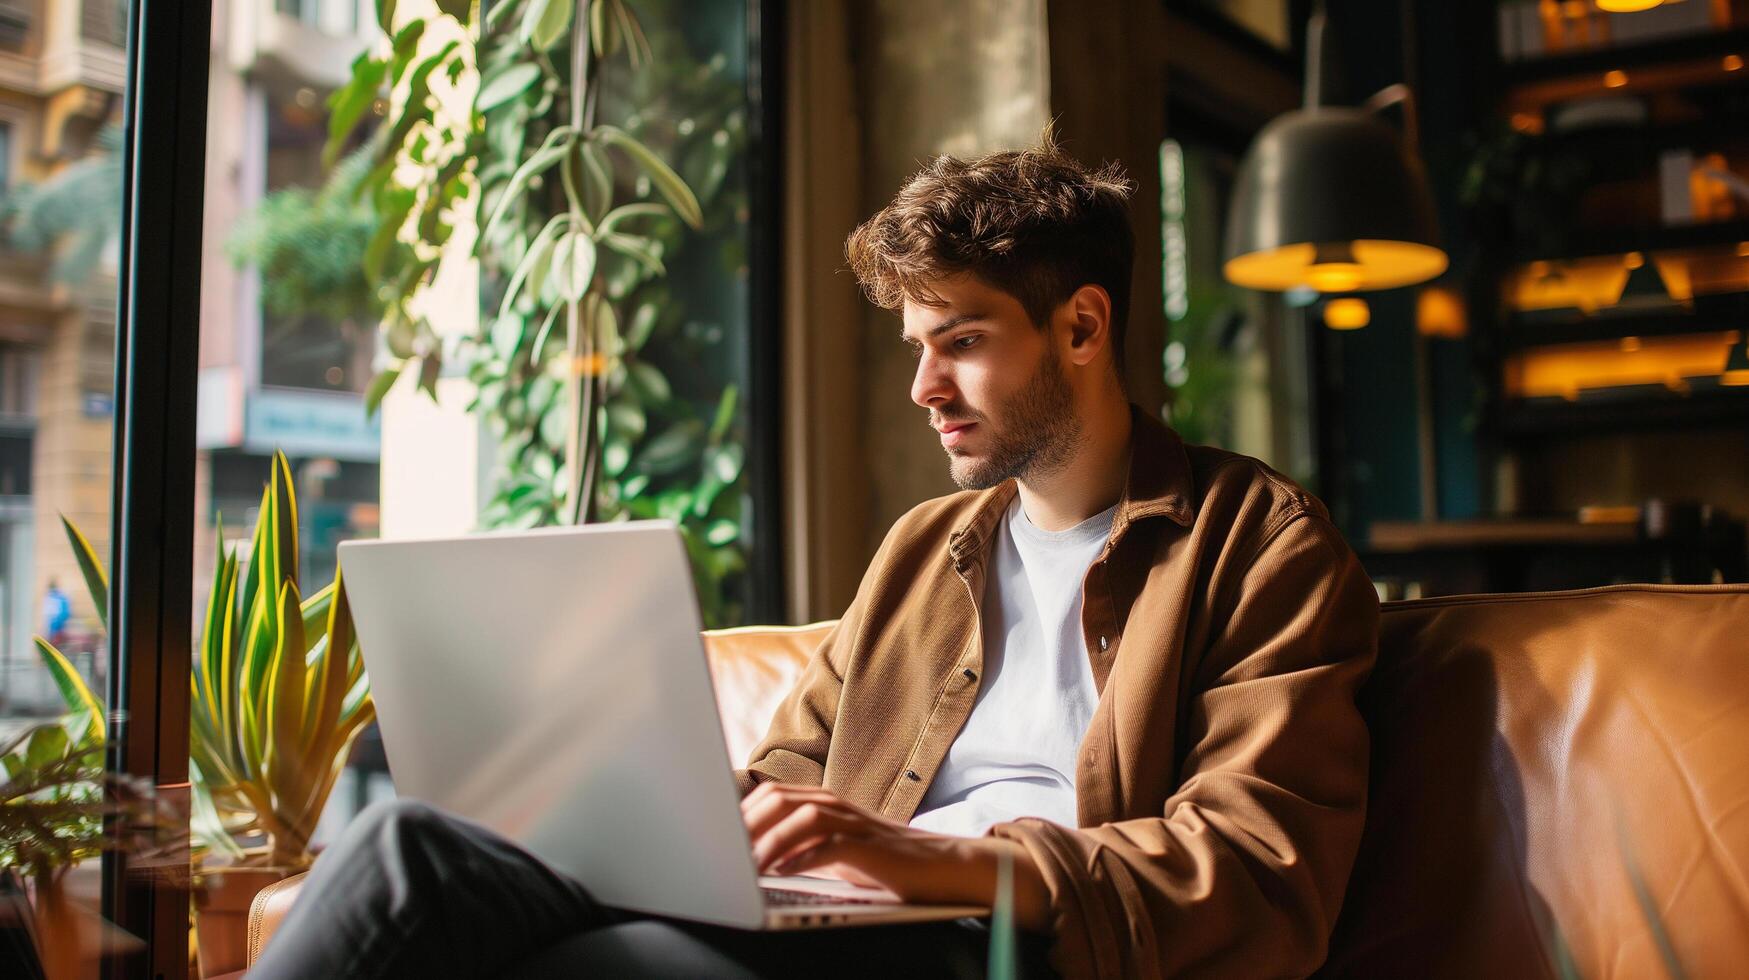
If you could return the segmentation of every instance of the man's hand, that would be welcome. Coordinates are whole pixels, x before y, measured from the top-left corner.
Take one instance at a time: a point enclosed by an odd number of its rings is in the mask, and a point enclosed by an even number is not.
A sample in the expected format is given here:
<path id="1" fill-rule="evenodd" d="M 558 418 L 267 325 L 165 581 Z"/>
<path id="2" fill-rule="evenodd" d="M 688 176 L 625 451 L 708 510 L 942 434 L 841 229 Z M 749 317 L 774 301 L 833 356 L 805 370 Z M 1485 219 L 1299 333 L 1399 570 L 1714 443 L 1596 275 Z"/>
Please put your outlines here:
<path id="1" fill-rule="evenodd" d="M 763 782 L 742 800 L 741 809 L 750 835 L 755 865 L 760 874 L 798 874 L 811 871 L 833 875 L 855 883 L 885 888 L 906 901 L 924 904 L 993 905 L 999 854 L 1012 855 L 1016 922 L 1023 928 L 1041 932 L 1049 927 L 1049 898 L 1042 877 L 1021 844 L 997 838 L 964 838 L 921 831 L 869 812 L 838 798 L 826 789 Z"/>

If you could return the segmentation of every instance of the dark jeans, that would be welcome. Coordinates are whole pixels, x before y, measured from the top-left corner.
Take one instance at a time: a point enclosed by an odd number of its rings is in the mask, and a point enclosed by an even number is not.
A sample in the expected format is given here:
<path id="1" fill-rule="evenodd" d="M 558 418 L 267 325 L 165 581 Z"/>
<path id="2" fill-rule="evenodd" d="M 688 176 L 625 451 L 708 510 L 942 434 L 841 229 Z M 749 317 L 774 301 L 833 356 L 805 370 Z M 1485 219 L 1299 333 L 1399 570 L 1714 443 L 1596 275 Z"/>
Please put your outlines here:
<path id="1" fill-rule="evenodd" d="M 842 976 L 971 978 L 984 976 L 988 934 L 982 923 L 958 922 L 760 933 L 642 916 L 601 906 L 576 882 L 552 871 L 519 847 L 484 828 L 420 802 L 399 799 L 367 807 L 315 867 L 250 979 L 372 977 L 704 977 L 753 978 Z M 1055 977 L 1045 961 L 1045 939 L 1022 931 L 1017 950 L 1021 978 Z"/>

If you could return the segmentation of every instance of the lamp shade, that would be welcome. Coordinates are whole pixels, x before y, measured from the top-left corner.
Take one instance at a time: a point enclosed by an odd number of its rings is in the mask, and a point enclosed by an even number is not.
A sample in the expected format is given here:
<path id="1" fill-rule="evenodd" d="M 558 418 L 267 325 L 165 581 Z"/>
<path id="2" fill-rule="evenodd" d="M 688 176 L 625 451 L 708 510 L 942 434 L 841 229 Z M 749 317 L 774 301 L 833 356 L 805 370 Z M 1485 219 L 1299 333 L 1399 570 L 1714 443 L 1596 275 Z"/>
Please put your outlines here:
<path id="1" fill-rule="evenodd" d="M 1434 208 L 1424 169 L 1391 125 L 1361 108 L 1314 106 L 1281 115 L 1263 128 L 1241 164 L 1227 225 L 1224 273 L 1229 281 L 1246 288 L 1277 291 L 1306 286 L 1326 293 L 1395 288 L 1429 280 L 1443 273 L 1450 261 L 1438 244 Z"/>

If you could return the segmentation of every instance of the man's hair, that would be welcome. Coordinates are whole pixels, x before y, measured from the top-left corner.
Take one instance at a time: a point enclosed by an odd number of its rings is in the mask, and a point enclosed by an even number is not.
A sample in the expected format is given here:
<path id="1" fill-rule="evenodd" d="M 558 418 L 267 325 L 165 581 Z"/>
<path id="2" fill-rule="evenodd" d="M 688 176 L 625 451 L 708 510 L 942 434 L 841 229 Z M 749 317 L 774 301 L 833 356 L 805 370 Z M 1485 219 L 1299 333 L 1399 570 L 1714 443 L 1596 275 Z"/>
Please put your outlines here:
<path id="1" fill-rule="evenodd" d="M 1126 204 L 1134 186 L 1116 162 L 1093 170 L 1061 151 L 1048 128 L 1038 145 L 1023 150 L 997 152 L 968 161 L 941 154 L 908 180 L 892 202 L 855 230 L 846 242 L 849 264 L 870 301 L 883 308 L 899 310 L 907 299 L 928 306 L 942 302 L 930 286 L 943 279 L 968 273 L 987 284 L 1015 296 L 1037 327 L 1045 328 L 1051 312 L 1085 284 L 1103 287 L 1111 298 L 1110 340 L 1114 363 L 1122 379 L 1124 337 L 1130 298 L 1134 241 Z"/>

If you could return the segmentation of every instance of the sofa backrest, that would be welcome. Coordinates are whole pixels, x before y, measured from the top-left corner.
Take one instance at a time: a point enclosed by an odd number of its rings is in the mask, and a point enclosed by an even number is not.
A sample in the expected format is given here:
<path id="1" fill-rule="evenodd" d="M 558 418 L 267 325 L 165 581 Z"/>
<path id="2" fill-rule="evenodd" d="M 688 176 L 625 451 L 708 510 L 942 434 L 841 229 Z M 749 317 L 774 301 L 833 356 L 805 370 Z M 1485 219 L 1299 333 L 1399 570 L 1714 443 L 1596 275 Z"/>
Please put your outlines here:
<path id="1" fill-rule="evenodd" d="M 703 636 L 732 766 L 745 766 L 751 751 L 765 735 L 778 704 L 794 685 L 807 659 L 836 623 L 826 622 L 794 627 L 773 627 L 759 626 L 707 631 Z"/>
<path id="2" fill-rule="evenodd" d="M 1387 604 L 1382 615 L 1380 660 L 1362 698 L 1374 742 L 1367 827 L 1323 976 L 1697 977 L 1739 975 L 1749 963 L 1749 587 L 1620 586 L 1562 593 L 1457 597 Z"/>
<path id="3" fill-rule="evenodd" d="M 1749 587 L 1620 586 L 1572 592 L 1455 597 L 1385 604 L 1378 665 L 1361 698 L 1372 735 L 1371 792 L 1365 833 L 1322 977 L 1698 977 L 1738 975 L 1749 960 Z M 742 765 L 810 654 L 834 624 L 707 632 L 706 641 L 733 760 Z"/>

